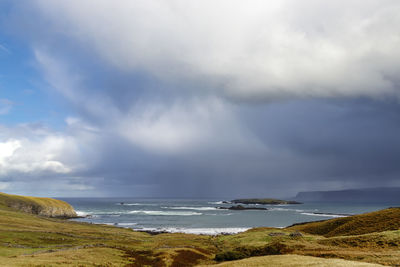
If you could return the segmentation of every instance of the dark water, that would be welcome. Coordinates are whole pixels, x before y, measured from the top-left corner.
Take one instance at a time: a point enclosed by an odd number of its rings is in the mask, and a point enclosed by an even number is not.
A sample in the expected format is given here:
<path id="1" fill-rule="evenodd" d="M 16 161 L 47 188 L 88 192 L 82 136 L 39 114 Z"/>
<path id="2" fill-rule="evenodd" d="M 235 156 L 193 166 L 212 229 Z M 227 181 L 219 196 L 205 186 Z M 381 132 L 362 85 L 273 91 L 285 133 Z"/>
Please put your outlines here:
<path id="1" fill-rule="evenodd" d="M 182 232 L 203 234 L 234 233 L 246 230 L 250 228 L 263 226 L 272 227 L 285 227 L 297 222 L 313 221 L 340 217 L 344 214 L 358 214 L 377 210 L 397 205 L 394 203 L 383 204 L 337 203 L 308 203 L 296 205 L 257 205 L 257 207 L 265 207 L 269 210 L 241 210 L 243 211 L 216 209 L 222 206 L 228 207 L 233 204 L 222 204 L 220 199 L 148 199 L 126 198 L 69 198 L 64 200 L 71 204 L 80 215 L 90 215 L 86 218 L 78 219 L 79 221 L 108 224 L 136 229 L 155 231 Z"/>

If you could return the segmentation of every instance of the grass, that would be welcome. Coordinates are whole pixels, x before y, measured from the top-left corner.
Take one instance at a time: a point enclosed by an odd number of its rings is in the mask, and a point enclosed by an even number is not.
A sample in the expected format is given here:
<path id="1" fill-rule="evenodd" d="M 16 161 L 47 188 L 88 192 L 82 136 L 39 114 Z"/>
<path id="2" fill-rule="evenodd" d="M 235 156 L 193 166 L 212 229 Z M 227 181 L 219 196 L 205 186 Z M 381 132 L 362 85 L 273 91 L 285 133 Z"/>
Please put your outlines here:
<path id="1" fill-rule="evenodd" d="M 4 208 L 10 208 L 19 210 L 25 212 L 46 216 L 51 217 L 72 217 L 77 216 L 72 206 L 67 203 L 67 202 L 50 198 L 35 197 L 25 196 L 12 195 L 3 193 L 0 193 L 0 206 Z"/>
<path id="2" fill-rule="evenodd" d="M 58 263 L 61 257 L 67 266 L 72 262 L 77 265 L 94 266 L 100 261 L 96 259 L 104 259 L 103 255 L 114 255 L 106 258 L 118 265 L 122 262 L 130 266 L 165 266 L 173 264 L 177 266 L 181 262 L 186 262 L 185 266 L 192 266 L 200 260 L 206 261 L 212 259 L 216 250 L 210 237 L 206 236 L 178 234 L 168 234 L 152 235 L 127 229 L 104 225 L 95 225 L 52 218 L 48 218 L 12 210 L 0 208 L 0 263 L 6 262 L 12 265 L 19 265 L 25 262 L 49 265 Z M 94 260 L 89 264 L 83 263 L 79 255 L 84 255 L 89 248 Z"/>
<path id="3" fill-rule="evenodd" d="M 254 257 L 247 259 L 226 263 L 222 263 L 214 266 L 223 267 L 221 266 L 238 267 L 254 267 L 263 266 L 286 267 L 301 267 L 305 266 L 326 267 L 341 267 L 345 266 L 352 267 L 366 267 L 383 266 L 381 265 L 367 263 L 363 263 L 338 259 L 324 259 L 313 257 L 308 256 L 290 255 L 280 255 L 278 256 L 268 256 Z"/>
<path id="4" fill-rule="evenodd" d="M 215 264 L 222 260 L 233 266 L 257 266 L 268 264 L 265 266 L 300 266 L 291 264 L 310 264 L 316 266 L 337 266 L 343 262 L 337 259 L 351 260 L 360 263 L 365 262 L 396 266 L 400 261 L 400 232 L 397 224 L 400 220 L 399 209 L 390 209 L 356 216 L 294 226 L 286 229 L 266 228 L 257 228 L 234 235 L 207 236 L 186 234 L 162 234 L 154 235 L 106 225 L 96 225 L 40 216 L 14 210 L 0 201 L 0 263 L 6 263 L 10 266 L 154 266 L 193 266 L 197 264 Z M 364 266 L 346 262 L 347 266 Z M 301 230 L 302 235 L 290 235 Z M 374 221 L 372 226 L 367 223 Z M 244 259 L 239 261 L 231 260 Z"/>
<path id="5" fill-rule="evenodd" d="M 306 223 L 289 227 L 288 229 L 298 230 L 304 232 L 312 234 L 322 235 L 328 237 L 339 236 L 356 235 L 400 229 L 400 208 L 390 208 L 384 210 L 353 216 L 317 222 Z"/>
<path id="6" fill-rule="evenodd" d="M 108 248 L 86 248 L 84 249 L 75 249 L 51 252 L 33 255 L 24 255 L 19 257 L 9 258 L 7 259 L 7 263 L 2 263 L 2 266 L 69 266 L 73 265 L 78 266 L 122 266 L 130 264 L 129 259 L 124 257 L 124 252 L 116 249 Z"/>

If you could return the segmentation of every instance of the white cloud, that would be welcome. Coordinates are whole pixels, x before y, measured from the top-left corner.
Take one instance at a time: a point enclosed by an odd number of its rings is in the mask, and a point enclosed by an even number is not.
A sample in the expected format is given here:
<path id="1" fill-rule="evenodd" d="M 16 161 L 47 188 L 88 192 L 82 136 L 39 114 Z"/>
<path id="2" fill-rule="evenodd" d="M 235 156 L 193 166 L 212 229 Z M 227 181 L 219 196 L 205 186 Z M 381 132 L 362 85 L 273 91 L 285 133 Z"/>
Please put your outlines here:
<path id="1" fill-rule="evenodd" d="M 78 155 L 78 150 L 77 145 L 73 139 L 62 135 L 49 133 L 45 134 L 35 134 L 31 132 L 23 136 L 13 137 L 0 142 L 0 177 L 8 177 L 17 174 L 21 175 L 38 176 L 48 174 L 66 174 L 72 172 L 75 166 L 72 159 Z"/>
<path id="2" fill-rule="evenodd" d="M 79 137 L 83 138 L 88 133 L 98 133 L 105 132 L 126 139 L 133 145 L 149 152 L 162 153 L 174 153 L 207 147 L 215 145 L 219 147 L 241 147 L 246 146 L 255 147 L 260 144 L 256 138 L 246 131 L 235 117 L 233 105 L 217 97 L 177 97 L 172 101 L 145 99 L 134 103 L 126 110 L 119 109 L 118 103 L 112 102 L 106 92 L 97 92 L 91 88 L 87 88 L 81 83 L 82 79 L 74 79 L 80 75 L 67 66 L 65 62 L 52 55 L 47 51 L 36 49 L 36 56 L 49 83 L 70 101 L 92 117 L 107 125 L 94 125 L 89 121 L 76 117 L 67 117 L 65 121 L 70 129 L 74 129 L 87 133 Z"/>
<path id="3" fill-rule="evenodd" d="M 102 57 L 113 65 L 126 71 L 146 71 L 166 80 L 178 82 L 184 80 L 196 81 L 201 80 L 211 84 L 218 91 L 234 97 L 268 100 L 285 97 L 306 97 L 365 96 L 376 97 L 400 95 L 395 85 L 399 83 L 400 55 L 398 48 L 400 44 L 400 2 L 392 0 L 338 1 L 331 3 L 311 0 L 299 2 L 295 0 L 273 1 L 254 0 L 249 2 L 230 0 L 214 1 L 210 0 L 192 1 L 175 0 L 113 1 L 102 0 L 84 1 L 73 0 L 63 1 L 37 0 L 37 4 L 43 15 L 51 20 L 58 32 L 62 29 L 64 34 L 93 48 Z"/>
<path id="4" fill-rule="evenodd" d="M 147 187 L 181 184 L 201 184 L 208 192 L 208 183 L 219 182 L 226 188 L 236 180 L 263 190 L 280 181 L 281 177 L 293 177 L 292 181 L 311 176 L 320 179 L 331 169 L 317 152 L 322 142 L 307 141 L 309 136 L 319 136 L 319 131 L 313 132 L 314 125 L 328 125 L 330 134 L 321 135 L 323 140 L 348 140 L 331 129 L 329 116 L 307 124 L 314 114 L 337 114 L 317 107 L 306 111 L 307 116 L 296 118 L 301 109 L 247 104 L 225 99 L 231 97 L 241 100 L 271 101 L 288 98 L 367 96 L 377 98 L 398 96 L 400 69 L 400 29 L 400 2 L 383 0 L 346 1 L 290 0 L 275 1 L 201 0 L 121 0 L 117 1 L 99 0 L 35 0 L 12 9 L 17 14 L 10 24 L 14 31 L 25 16 L 34 18 L 21 33 L 33 47 L 36 59 L 50 87 L 63 96 L 73 115 L 65 119 L 65 133 L 59 133 L 40 127 L 22 127 L 12 130 L 0 127 L 0 179 L 8 190 L 33 190 L 67 194 L 62 190 L 77 191 L 114 190 L 119 189 L 130 194 L 143 193 Z M 250 181 L 265 181 L 262 187 Z M 305 134 L 303 127 L 310 128 L 310 134 Z"/>
<path id="5" fill-rule="evenodd" d="M 12 156 L 15 150 L 19 148 L 21 146 L 19 141 L 15 140 L 9 140 L 9 141 L 2 143 L 0 143 L 0 164 L 4 164 L 6 159 Z"/>

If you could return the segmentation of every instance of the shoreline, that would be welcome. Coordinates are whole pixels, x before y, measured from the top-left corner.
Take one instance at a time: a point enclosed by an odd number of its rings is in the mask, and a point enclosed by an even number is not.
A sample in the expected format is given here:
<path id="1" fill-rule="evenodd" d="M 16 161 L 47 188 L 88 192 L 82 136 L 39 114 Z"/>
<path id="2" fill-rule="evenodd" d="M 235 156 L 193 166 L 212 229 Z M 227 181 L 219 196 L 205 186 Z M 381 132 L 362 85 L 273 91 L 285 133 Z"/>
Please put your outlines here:
<path id="1" fill-rule="evenodd" d="M 88 219 L 93 218 L 94 214 L 82 215 L 72 218 L 65 218 L 72 221 L 83 223 L 112 226 L 119 228 L 131 229 L 138 232 L 144 232 L 152 235 L 181 233 L 182 234 L 190 234 L 211 236 L 226 235 L 233 235 L 245 232 L 252 229 L 261 228 L 266 228 L 283 229 L 294 226 L 301 225 L 314 222 L 321 222 L 332 219 L 346 217 L 355 215 L 357 214 L 331 213 L 313 212 L 308 215 L 317 217 L 322 216 L 327 218 L 320 220 L 305 221 L 294 223 L 284 226 L 264 226 L 266 225 L 251 227 L 240 226 L 224 227 L 179 227 L 175 226 L 155 227 L 150 227 L 142 226 L 139 228 L 131 227 L 137 224 L 134 222 L 89 222 L 78 220 L 87 218 Z M 78 211 L 80 214 L 85 212 Z"/>

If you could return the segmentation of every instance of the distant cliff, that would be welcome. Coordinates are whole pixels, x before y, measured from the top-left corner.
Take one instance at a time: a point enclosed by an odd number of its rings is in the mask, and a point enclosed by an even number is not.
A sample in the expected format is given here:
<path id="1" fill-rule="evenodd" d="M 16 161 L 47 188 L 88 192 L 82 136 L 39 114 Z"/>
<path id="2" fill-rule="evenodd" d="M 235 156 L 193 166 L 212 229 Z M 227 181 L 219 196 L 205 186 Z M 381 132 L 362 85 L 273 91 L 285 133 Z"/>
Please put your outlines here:
<path id="1" fill-rule="evenodd" d="M 395 187 L 393 188 L 378 188 L 356 189 L 343 190 L 333 191 L 319 191 L 299 192 L 294 199 L 298 201 L 322 201 L 345 202 L 352 201 L 350 202 L 383 203 L 390 203 L 394 204 L 398 203 L 400 206 L 400 187 Z"/>
<path id="2" fill-rule="evenodd" d="M 68 218 L 77 217 L 76 213 L 72 206 L 64 201 L 49 198 L 33 197 L 13 195 L 2 193 L 0 193 L 0 205 L 28 213 L 34 214 L 42 216 L 51 217 Z"/>

